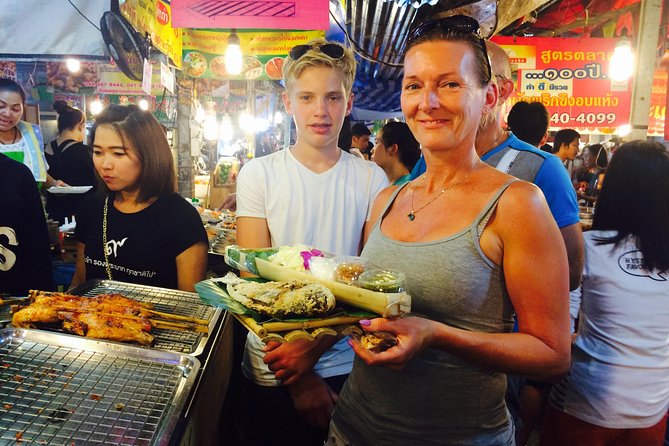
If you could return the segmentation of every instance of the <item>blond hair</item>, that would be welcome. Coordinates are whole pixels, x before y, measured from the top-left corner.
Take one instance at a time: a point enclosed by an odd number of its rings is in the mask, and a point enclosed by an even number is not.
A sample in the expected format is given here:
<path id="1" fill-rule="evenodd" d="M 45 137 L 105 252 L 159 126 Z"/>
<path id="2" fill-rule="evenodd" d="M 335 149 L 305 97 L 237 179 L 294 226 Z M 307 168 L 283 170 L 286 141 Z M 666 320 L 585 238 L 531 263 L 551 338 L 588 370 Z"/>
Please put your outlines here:
<path id="1" fill-rule="evenodd" d="M 350 95 L 356 71 L 356 61 L 352 49 L 344 48 L 344 56 L 336 60 L 321 52 L 312 48 L 297 60 L 293 60 L 290 56 L 286 57 L 282 70 L 283 77 L 286 89 L 290 88 L 293 80 L 299 78 L 306 69 L 314 67 L 319 67 L 324 66 L 340 72 L 343 76 L 343 81 L 346 92 Z M 329 43 L 340 44 L 337 42 L 331 42 L 324 39 L 314 39 L 307 43 L 307 45 L 317 46 Z"/>

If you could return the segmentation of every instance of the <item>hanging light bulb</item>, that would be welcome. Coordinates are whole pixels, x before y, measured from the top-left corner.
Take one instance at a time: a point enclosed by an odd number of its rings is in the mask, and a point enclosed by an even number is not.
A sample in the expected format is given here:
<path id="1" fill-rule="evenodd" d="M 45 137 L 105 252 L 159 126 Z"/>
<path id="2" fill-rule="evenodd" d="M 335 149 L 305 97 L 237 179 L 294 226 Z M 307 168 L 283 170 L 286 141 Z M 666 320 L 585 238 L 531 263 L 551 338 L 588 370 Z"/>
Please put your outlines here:
<path id="1" fill-rule="evenodd" d="M 138 104 L 139 108 L 146 111 L 149 107 L 149 102 L 145 99 L 143 98 L 139 100 Z"/>
<path id="2" fill-rule="evenodd" d="M 242 65 L 242 53 L 240 45 L 240 39 L 234 28 L 227 40 L 227 45 L 225 53 L 225 64 L 227 72 L 234 75 L 241 73 Z"/>
<path id="3" fill-rule="evenodd" d="M 620 126 L 619 126 L 617 130 L 617 135 L 621 137 L 623 137 L 628 136 L 631 132 L 632 128 L 630 124 L 624 124 Z"/>
<path id="4" fill-rule="evenodd" d="M 255 119 L 253 115 L 246 111 L 242 111 L 239 116 L 239 127 L 246 133 L 251 134 L 255 133 L 256 129 Z"/>
<path id="5" fill-rule="evenodd" d="M 217 122 L 215 115 L 207 115 L 204 121 L 203 126 L 203 137 L 207 140 L 211 141 L 215 141 L 218 137 L 219 130 Z"/>
<path id="6" fill-rule="evenodd" d="M 92 115 L 96 115 L 101 112 L 103 108 L 104 108 L 102 102 L 98 99 L 96 99 L 90 103 L 90 111 Z"/>
<path id="7" fill-rule="evenodd" d="M 230 118 L 227 114 L 222 117 L 219 133 L 219 138 L 225 142 L 229 142 L 233 139 L 234 133 L 234 129 Z"/>
<path id="8" fill-rule="evenodd" d="M 635 61 L 631 46 L 631 43 L 628 39 L 621 40 L 616 46 L 613 55 L 611 58 L 609 68 L 609 77 L 616 82 L 623 82 L 628 80 L 633 74 Z"/>
<path id="9" fill-rule="evenodd" d="M 75 73 L 79 71 L 81 66 L 79 60 L 75 59 L 67 59 L 66 62 L 66 66 L 69 71 L 73 73 Z"/>

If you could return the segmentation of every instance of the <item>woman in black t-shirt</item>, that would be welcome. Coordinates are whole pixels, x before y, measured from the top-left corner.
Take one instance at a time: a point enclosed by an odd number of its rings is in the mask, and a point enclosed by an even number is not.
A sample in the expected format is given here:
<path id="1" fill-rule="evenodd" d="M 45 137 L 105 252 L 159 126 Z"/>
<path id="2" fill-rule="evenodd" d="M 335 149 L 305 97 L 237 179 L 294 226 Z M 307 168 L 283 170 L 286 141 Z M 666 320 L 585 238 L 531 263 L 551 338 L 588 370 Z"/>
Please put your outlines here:
<path id="1" fill-rule="evenodd" d="M 57 124 L 58 130 L 58 137 L 45 147 L 45 155 L 49 168 L 48 173 L 58 185 L 64 184 L 70 186 L 94 186 L 96 182 L 90 147 L 83 144 L 85 132 L 85 116 L 81 110 L 71 107 L 64 101 L 57 101 L 52 105 L 58 114 Z M 60 194 L 47 191 L 47 212 L 51 218 L 58 221 L 62 224 L 65 218 L 76 214 L 86 195 L 80 194 Z"/>
<path id="2" fill-rule="evenodd" d="M 77 263 L 72 285 L 77 285 L 88 279 L 104 278 L 189 291 L 194 291 L 194 283 L 204 279 L 207 259 L 207 237 L 197 211 L 185 200 L 176 193 L 176 177 L 170 148 L 160 125 L 151 114 L 134 105 L 126 106 L 110 105 L 97 116 L 92 132 L 93 160 L 97 175 L 102 184 L 101 193 L 87 199 L 80 208 L 75 235 L 77 239 Z"/>

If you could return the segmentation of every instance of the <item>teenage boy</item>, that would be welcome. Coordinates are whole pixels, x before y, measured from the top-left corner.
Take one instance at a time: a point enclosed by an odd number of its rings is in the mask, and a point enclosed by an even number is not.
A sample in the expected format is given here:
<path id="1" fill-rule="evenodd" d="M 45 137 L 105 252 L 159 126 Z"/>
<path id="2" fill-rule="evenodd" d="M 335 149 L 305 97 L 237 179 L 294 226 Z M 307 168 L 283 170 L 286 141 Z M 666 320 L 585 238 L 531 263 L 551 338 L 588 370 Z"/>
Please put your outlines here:
<path id="1" fill-rule="evenodd" d="M 350 113 L 352 105 L 351 91 L 356 65 L 353 53 L 338 44 L 319 39 L 292 48 L 283 67 L 283 74 L 286 90 L 283 94 L 284 109 L 294 117 L 297 133 L 296 143 L 287 149 L 249 162 L 239 173 L 237 188 L 237 238 L 239 246 L 250 248 L 289 245 L 303 243 L 334 254 L 357 255 L 361 243 L 364 226 L 377 193 L 388 184 L 384 172 L 374 163 L 362 160 L 341 150 L 337 145 L 339 133 L 346 115 Z M 242 389 L 244 410 L 241 437 L 242 444 L 255 445 L 277 444 L 310 445 L 323 443 L 336 397 L 352 366 L 353 353 L 344 339 L 338 341 L 333 337 L 325 337 L 318 340 L 265 345 L 253 334 L 248 335 L 241 369 L 246 379 Z"/>

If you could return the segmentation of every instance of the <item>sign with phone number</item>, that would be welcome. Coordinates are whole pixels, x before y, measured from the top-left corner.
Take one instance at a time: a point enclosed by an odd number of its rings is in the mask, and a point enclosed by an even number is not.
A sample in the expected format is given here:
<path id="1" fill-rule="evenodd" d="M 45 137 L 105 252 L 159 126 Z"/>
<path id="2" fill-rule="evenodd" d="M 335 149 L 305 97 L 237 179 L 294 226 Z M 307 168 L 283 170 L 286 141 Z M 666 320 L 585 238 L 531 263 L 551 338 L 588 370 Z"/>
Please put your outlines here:
<path id="1" fill-rule="evenodd" d="M 516 89 L 505 105 L 507 112 L 517 101 L 542 102 L 549 111 L 551 127 L 596 129 L 602 132 L 609 133 L 619 126 L 629 123 L 632 81 L 616 82 L 608 77 L 608 65 L 618 39 L 592 38 L 493 37 L 493 40 L 504 48 L 510 56 Z"/>

